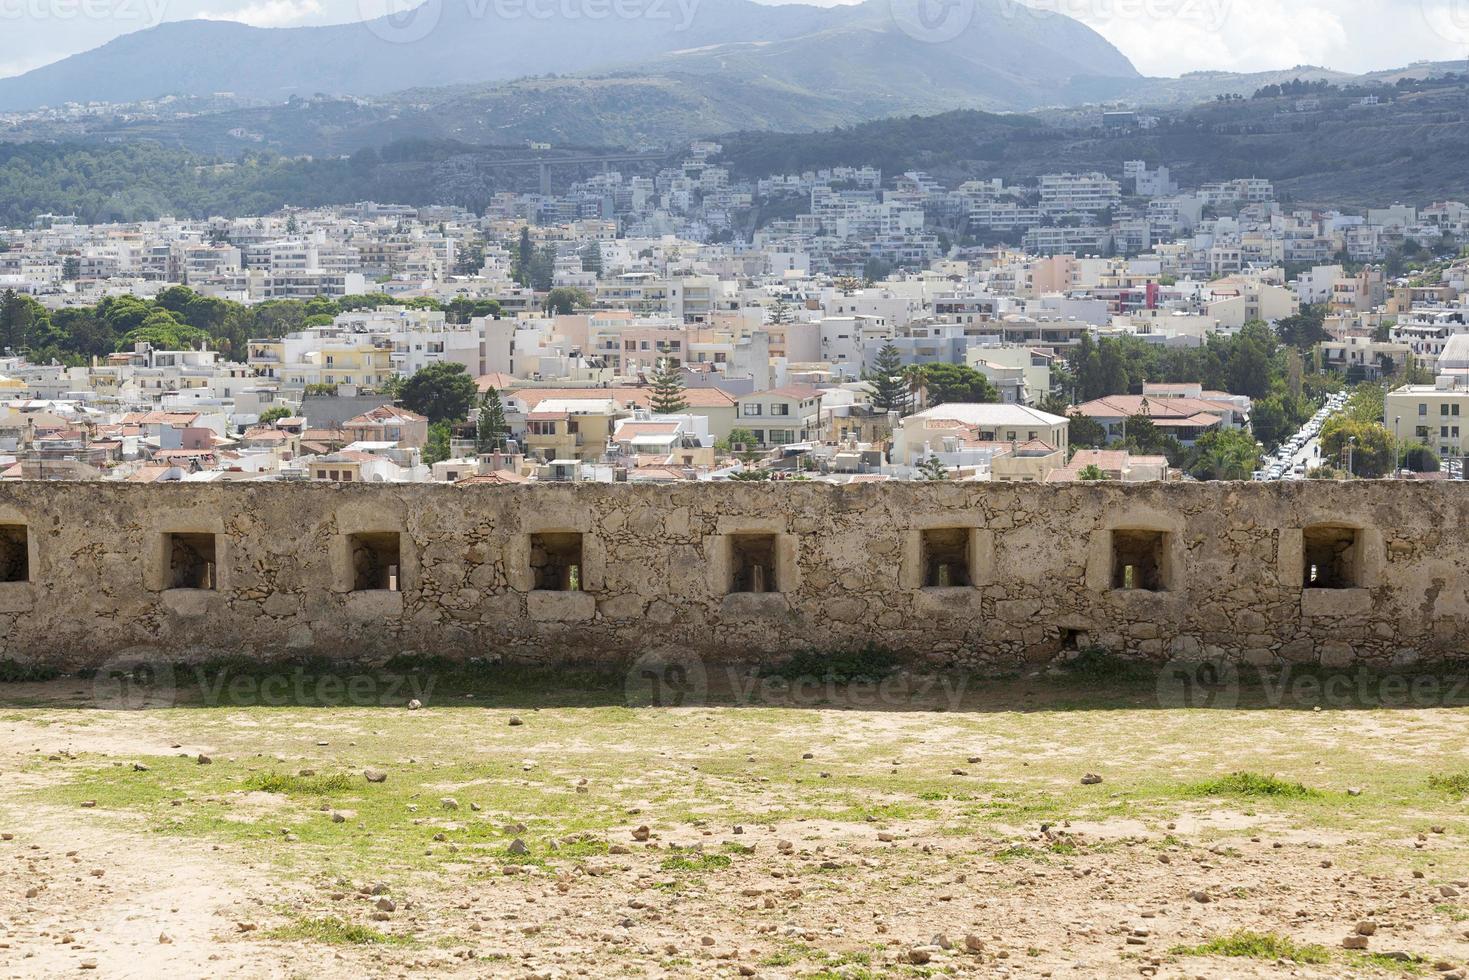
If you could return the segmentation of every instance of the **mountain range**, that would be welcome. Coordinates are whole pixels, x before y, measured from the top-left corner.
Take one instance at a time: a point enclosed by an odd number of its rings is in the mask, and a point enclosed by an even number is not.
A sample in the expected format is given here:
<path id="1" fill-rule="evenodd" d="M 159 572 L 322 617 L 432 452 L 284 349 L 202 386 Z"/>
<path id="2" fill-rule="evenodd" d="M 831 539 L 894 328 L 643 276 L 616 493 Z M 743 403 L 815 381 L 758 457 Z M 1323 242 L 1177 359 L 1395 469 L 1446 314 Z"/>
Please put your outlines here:
<path id="1" fill-rule="evenodd" d="M 1078 21 L 1006 0 L 876 0 L 844 6 L 764 5 L 747 0 L 568 0 L 555 6 L 534 0 L 429 0 L 405 15 L 337 26 L 261 29 L 230 22 L 194 20 L 165 23 L 0 82 L 0 112 L 73 102 L 133 102 L 171 96 L 205 96 L 228 92 L 242 98 L 281 102 L 294 95 L 378 96 L 407 89 L 501 82 L 523 77 L 611 71 L 715 76 L 757 82 L 767 88 L 824 94 L 836 101 L 862 103 L 868 116 L 912 110 L 901 90 L 931 89 L 931 108 L 971 107 L 1025 109 L 1056 102 L 1073 80 L 1092 77 L 1126 81 L 1139 77 L 1131 62 L 1107 41 Z M 921 16 L 930 4 L 942 15 L 935 21 Z M 911 4 L 925 4 L 916 16 L 904 13 Z"/>

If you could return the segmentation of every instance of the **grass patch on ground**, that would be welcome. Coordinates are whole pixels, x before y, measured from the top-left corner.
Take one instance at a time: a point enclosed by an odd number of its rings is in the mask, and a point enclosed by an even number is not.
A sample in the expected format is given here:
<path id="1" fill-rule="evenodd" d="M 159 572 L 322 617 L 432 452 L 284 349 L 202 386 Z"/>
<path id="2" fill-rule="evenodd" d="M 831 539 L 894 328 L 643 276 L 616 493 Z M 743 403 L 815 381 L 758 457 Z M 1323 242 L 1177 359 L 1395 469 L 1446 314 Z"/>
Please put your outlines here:
<path id="1" fill-rule="evenodd" d="M 709 871 L 730 866 L 732 860 L 728 855 L 718 854 L 692 856 L 674 855 L 664 859 L 660 866 L 663 870 L 692 872 Z"/>
<path id="2" fill-rule="evenodd" d="M 1300 945 L 1289 938 L 1275 933 L 1259 933 L 1248 930 L 1241 930 L 1223 936 L 1219 936 L 1197 946 L 1175 946 L 1170 951 L 1173 955 L 1242 957 L 1263 960 L 1288 960 L 1303 964 L 1323 964 L 1331 961 L 1330 953 L 1325 947 L 1315 944 Z"/>
<path id="3" fill-rule="evenodd" d="M 781 678 L 790 681 L 803 681 L 816 680 L 839 684 L 858 682 L 876 683 L 896 672 L 901 664 L 900 658 L 890 651 L 870 644 L 859 650 L 831 652 L 804 652 L 796 654 L 778 665 L 760 670 L 760 676 Z"/>
<path id="4" fill-rule="evenodd" d="M 333 916 L 316 918 L 301 918 L 266 933 L 267 938 L 289 941 L 309 941 L 334 945 L 390 945 L 401 946 L 411 944 L 412 940 L 407 937 L 391 935 L 369 927 L 348 922 Z"/>
<path id="5" fill-rule="evenodd" d="M 24 664 L 12 659 L 0 660 L 0 683 L 32 683 L 53 680 L 61 676 L 60 669 L 38 664 Z"/>
<path id="6" fill-rule="evenodd" d="M 1469 796 L 1469 770 L 1451 773 L 1438 773 L 1430 775 L 1428 779 L 1429 788 L 1457 797 Z"/>
<path id="7" fill-rule="evenodd" d="M 345 773 L 338 773 L 327 775 L 294 775 L 269 772 L 253 774 L 246 779 L 244 785 L 246 790 L 291 795 L 325 796 L 344 792 L 358 787 L 358 783 Z"/>
<path id="8" fill-rule="evenodd" d="M 1195 797 L 1218 797 L 1222 796 L 1256 798 L 1293 799 L 1319 799 L 1323 794 L 1298 782 L 1290 782 L 1279 778 L 1246 771 L 1241 771 L 1191 784 L 1185 790 L 1185 795 Z"/>

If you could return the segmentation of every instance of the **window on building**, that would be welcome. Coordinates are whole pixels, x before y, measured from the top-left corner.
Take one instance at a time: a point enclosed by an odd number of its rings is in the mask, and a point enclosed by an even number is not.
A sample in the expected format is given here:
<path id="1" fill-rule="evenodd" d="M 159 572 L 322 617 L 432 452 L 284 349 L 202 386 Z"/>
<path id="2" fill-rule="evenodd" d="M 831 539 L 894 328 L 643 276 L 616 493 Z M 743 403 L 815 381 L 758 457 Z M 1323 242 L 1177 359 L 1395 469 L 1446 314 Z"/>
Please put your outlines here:
<path id="1" fill-rule="evenodd" d="M 1112 531 L 1112 585 L 1115 590 L 1165 591 L 1167 586 L 1165 579 L 1165 563 L 1167 540 L 1166 531 L 1120 529 Z"/>
<path id="2" fill-rule="evenodd" d="M 28 529 L 25 525 L 0 525 L 0 582 L 25 582 L 30 580 L 29 569 Z"/>
<path id="3" fill-rule="evenodd" d="M 396 532 L 365 532 L 349 535 L 348 544 L 352 570 L 354 591 L 400 591 L 400 534 Z"/>
<path id="4" fill-rule="evenodd" d="M 216 573 L 216 536 L 208 533 L 169 533 L 166 542 L 168 564 L 167 573 L 168 589 L 188 589 L 213 590 L 217 588 Z"/>
<path id="5" fill-rule="evenodd" d="M 736 593 L 762 593 L 779 591 L 776 560 L 776 534 L 737 534 L 731 536 L 729 548 L 730 562 L 730 591 Z"/>
<path id="6" fill-rule="evenodd" d="M 743 407 L 743 414 L 746 416 L 755 417 L 763 415 L 763 406 L 759 404 L 748 404 Z"/>
<path id="7" fill-rule="evenodd" d="M 1425 418 L 1428 413 L 1428 407 L 1426 403 L 1420 403 L 1418 406 L 1418 415 Z"/>
<path id="8" fill-rule="evenodd" d="M 1360 571 L 1360 535 L 1356 528 L 1326 525 L 1307 527 L 1303 531 L 1303 588 L 1340 589 L 1358 587 Z"/>
<path id="9" fill-rule="evenodd" d="M 921 536 L 921 554 L 925 587 L 959 587 L 972 585 L 969 561 L 969 545 L 970 531 L 966 528 L 943 528 L 924 530 Z"/>
<path id="10" fill-rule="evenodd" d="M 583 563 L 583 535 L 578 532 L 555 532 L 530 535 L 530 562 L 534 583 L 534 589 L 542 591 L 581 591 L 583 587 L 582 575 Z"/>
<path id="11" fill-rule="evenodd" d="M 774 416 L 780 416 L 784 417 L 790 415 L 790 406 L 786 404 L 777 404 L 772 406 L 771 414 Z"/>

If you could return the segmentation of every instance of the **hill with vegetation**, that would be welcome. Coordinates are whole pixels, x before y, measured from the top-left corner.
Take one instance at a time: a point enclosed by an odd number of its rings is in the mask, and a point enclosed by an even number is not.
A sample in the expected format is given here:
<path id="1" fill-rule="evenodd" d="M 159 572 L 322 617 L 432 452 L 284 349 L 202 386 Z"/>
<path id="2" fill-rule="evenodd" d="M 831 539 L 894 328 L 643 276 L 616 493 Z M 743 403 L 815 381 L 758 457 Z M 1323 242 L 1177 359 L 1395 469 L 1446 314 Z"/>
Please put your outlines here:
<path id="1" fill-rule="evenodd" d="M 1313 87 L 1309 92 L 1263 90 L 1255 96 L 1218 99 L 1182 110 L 1159 110 L 1153 128 L 1104 129 L 1098 111 L 1089 112 L 1086 125 L 1063 125 L 1028 116 L 1007 116 L 968 111 L 880 120 L 805 135 L 746 131 L 722 135 L 723 161 L 740 177 L 799 171 L 842 164 L 879 166 L 888 174 L 921 169 L 947 181 L 991 177 L 1020 181 L 1046 172 L 1102 170 L 1119 175 L 1123 161 L 1138 159 L 1167 166 L 1186 185 L 1250 176 L 1271 179 L 1284 199 L 1326 206 L 1367 206 L 1402 200 L 1422 203 L 1449 198 L 1469 199 L 1469 178 L 1459 161 L 1469 156 L 1469 76 L 1447 75 L 1427 80 L 1404 79 L 1393 85 Z"/>
<path id="2" fill-rule="evenodd" d="M 734 83 L 769 77 L 816 94 L 836 85 L 848 101 L 864 96 L 873 80 L 902 90 L 882 108 L 887 113 L 939 81 L 973 105 L 1020 109 L 1053 103 L 1074 76 L 1137 78 L 1134 67 L 1115 47 L 1079 21 L 1005 0 L 973 0 L 945 17 L 943 27 L 964 28 L 938 37 L 924 25 L 901 25 L 889 0 L 824 7 L 798 3 L 771 5 L 745 0 L 704 0 L 691 4 L 664 3 L 595 14 L 567 4 L 550 18 L 496 4 L 427 3 L 396 17 L 335 26 L 259 29 L 225 21 L 174 21 L 121 37 L 99 48 L 0 82 L 0 111 L 68 103 L 131 102 L 171 96 L 207 96 L 221 92 L 274 101 L 314 95 L 375 96 L 417 87 L 494 82 L 535 75 L 615 71 L 623 68 L 709 74 Z"/>

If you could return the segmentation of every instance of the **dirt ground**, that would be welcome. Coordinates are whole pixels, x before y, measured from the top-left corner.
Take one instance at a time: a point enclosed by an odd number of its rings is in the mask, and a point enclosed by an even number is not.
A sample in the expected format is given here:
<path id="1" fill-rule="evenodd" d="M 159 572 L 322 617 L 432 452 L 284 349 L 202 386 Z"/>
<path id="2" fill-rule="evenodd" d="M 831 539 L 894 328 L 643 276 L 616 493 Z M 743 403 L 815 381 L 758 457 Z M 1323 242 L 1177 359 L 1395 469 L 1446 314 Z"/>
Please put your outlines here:
<path id="1" fill-rule="evenodd" d="M 0 685 L 0 976 L 399 976 L 435 974 L 493 977 L 1234 977 L 1462 976 L 1469 946 L 1469 709 L 1454 703 L 1409 708 L 1250 704 L 1214 710 L 1161 707 L 1152 685 L 1091 686 L 1026 679 L 950 688 L 912 684 L 876 705 L 837 688 L 800 704 L 764 697 L 737 704 L 725 692 L 698 706 L 628 708 L 620 691 L 433 690 L 415 710 L 396 689 L 382 706 L 208 705 L 187 693 L 154 710 L 100 709 L 93 680 Z"/>

